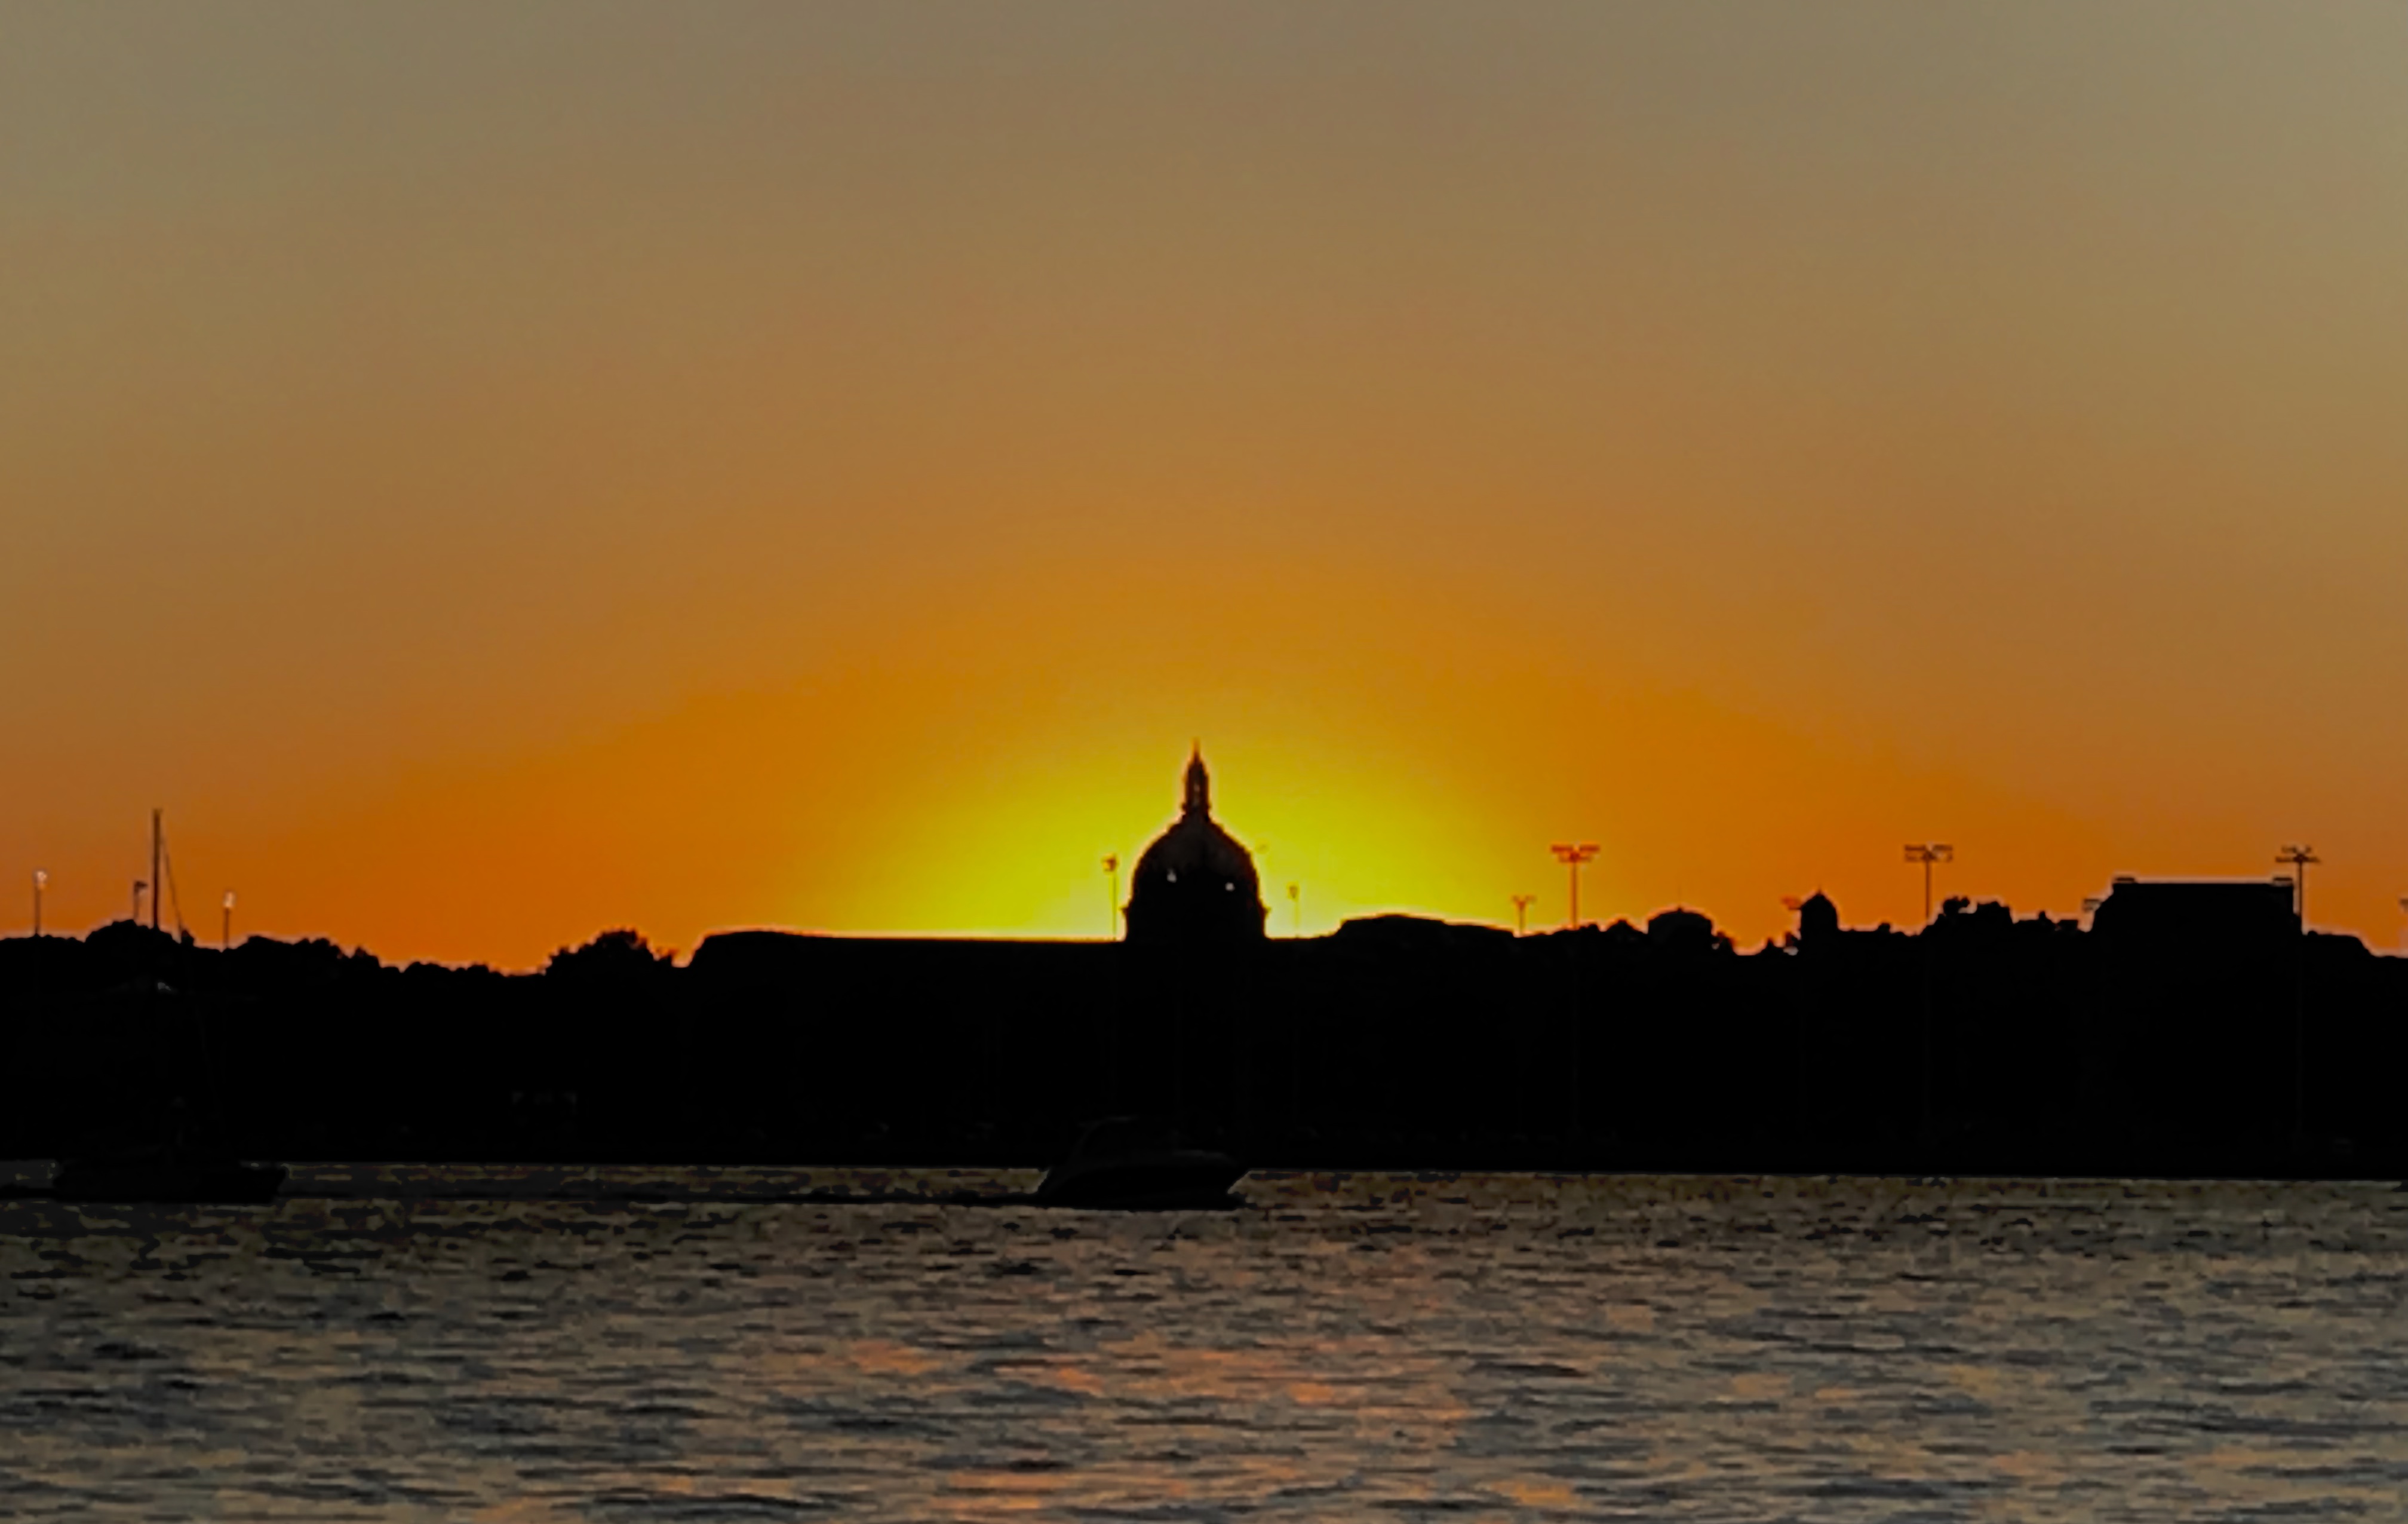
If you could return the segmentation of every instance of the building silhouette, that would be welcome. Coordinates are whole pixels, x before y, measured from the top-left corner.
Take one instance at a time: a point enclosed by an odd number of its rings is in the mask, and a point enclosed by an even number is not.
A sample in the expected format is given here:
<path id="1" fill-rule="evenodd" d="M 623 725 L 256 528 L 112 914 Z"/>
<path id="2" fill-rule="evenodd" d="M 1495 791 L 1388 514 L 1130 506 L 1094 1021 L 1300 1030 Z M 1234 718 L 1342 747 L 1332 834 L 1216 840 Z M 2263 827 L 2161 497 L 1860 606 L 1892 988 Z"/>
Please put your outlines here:
<path id="1" fill-rule="evenodd" d="M 2093 916 L 2093 927 L 2103 940 L 2190 955 L 2288 946 L 2301 930 L 2293 882 L 2286 878 L 2239 880 L 2148 880 L 2119 874 Z"/>
<path id="2" fill-rule="evenodd" d="M 1186 767 L 1181 817 L 1147 848 L 1137 863 L 1125 915 L 1126 939 L 1133 943 L 1166 945 L 1217 945 L 1262 942 L 1267 913 L 1252 855 L 1211 817 L 1210 780 L 1198 745 Z"/>
<path id="3" fill-rule="evenodd" d="M 1801 949 L 1833 945 L 1842 928 L 1837 905 L 1819 889 L 1798 906 L 1799 924 L 1796 935 Z"/>
<path id="4" fill-rule="evenodd" d="M 2118 880 L 2086 924 L 1952 896 L 1919 927 L 1848 927 L 1827 894 L 1799 902 L 1796 936 L 1743 952 L 1695 909 L 1528 936 L 1398 913 L 1350 920 L 1327 936 L 1268 939 L 1254 864 L 1213 820 L 1201 753 L 1189 762 L 1183 808 L 1131 880 L 1127 942 L 830 936 L 752 928 L 714 933 L 681 963 L 624 929 L 561 951 L 540 973 L 384 964 L 366 950 L 256 937 L 222 951 L 124 920 L 81 937 L 0 937 L 0 1158 L 94 1157 L 162 1148 L 204 1157 L 1020 1166 L 1058 1158 L 1082 1119 L 1132 1112 L 1173 1118 L 1188 1137 L 1268 1167 L 2407 1178 L 2408 958 L 2379 956 L 2356 938 L 2302 928 L 2290 883 Z"/>

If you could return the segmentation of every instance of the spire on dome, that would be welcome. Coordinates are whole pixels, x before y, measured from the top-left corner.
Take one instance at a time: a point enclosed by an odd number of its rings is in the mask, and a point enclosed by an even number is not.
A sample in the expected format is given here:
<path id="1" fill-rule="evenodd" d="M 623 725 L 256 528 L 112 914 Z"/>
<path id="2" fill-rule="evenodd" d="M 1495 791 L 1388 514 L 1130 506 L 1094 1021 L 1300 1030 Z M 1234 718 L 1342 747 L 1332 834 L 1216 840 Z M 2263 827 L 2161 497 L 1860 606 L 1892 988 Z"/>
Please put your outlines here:
<path id="1" fill-rule="evenodd" d="M 1196 742 L 1185 772 L 1183 808 L 1183 813 L 1210 815 L 1209 775 L 1201 756 L 1200 740 Z"/>
<path id="2" fill-rule="evenodd" d="M 1263 941 L 1266 918 L 1256 870 L 1247 850 L 1211 818 L 1209 773 L 1198 743 L 1193 748 L 1184 773 L 1183 807 L 1179 818 L 1146 848 L 1137 864 L 1125 917 L 1128 941 L 1160 944 L 1215 945 Z"/>

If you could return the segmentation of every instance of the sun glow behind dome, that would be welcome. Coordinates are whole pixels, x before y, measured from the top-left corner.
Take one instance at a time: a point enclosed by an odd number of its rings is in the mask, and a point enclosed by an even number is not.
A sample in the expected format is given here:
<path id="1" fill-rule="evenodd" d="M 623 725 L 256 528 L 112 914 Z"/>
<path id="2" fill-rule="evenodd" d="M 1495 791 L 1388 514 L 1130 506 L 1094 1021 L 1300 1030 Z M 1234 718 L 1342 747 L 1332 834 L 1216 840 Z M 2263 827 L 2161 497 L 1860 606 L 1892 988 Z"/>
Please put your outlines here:
<path id="1" fill-rule="evenodd" d="M 1165 748 L 1133 743 L 1082 759 L 1092 770 L 1082 777 L 1039 741 L 1034 763 L 999 763 L 996 787 L 910 823 L 888 868 L 864 884 L 863 930 L 910 926 L 958 934 L 1099 938 L 1110 934 L 1111 884 L 1101 860 L 1109 854 L 1120 859 L 1119 896 L 1126 903 L 1144 847 L 1176 823 L 1176 812 L 1164 808 Z M 1473 913 L 1462 884 L 1481 877 L 1457 803 L 1356 771 L 1347 748 L 1235 741 L 1215 748 L 1215 818 L 1254 859 L 1270 935 L 1287 935 L 1292 924 L 1285 884 L 1299 884 L 1305 931 L 1326 931 L 1347 916 L 1403 909 Z"/>
<path id="2" fill-rule="evenodd" d="M 1564 908 L 1549 841 L 1598 841 L 1582 909 L 1610 918 L 1690 902 L 1749 944 L 1788 924 L 1780 898 L 1827 886 L 1851 924 L 1920 913 L 1899 842 L 1956 842 L 1938 887 L 2069 913 L 2115 873 L 2260 873 L 2280 841 L 2318 843 L 2317 922 L 2397 940 L 2408 648 L 2397 637 L 2408 535 L 2408 334 L 2396 320 L 2408 223 L 2397 7 L 1849 5 L 1227 7 L 318 7 L 265 4 L 276 24 L 224 26 L 189 7 L 18 7 L 0 67 L 18 173 L 0 207 L 14 290 L 0 395 L 0 697 L 23 745 L 1 755 L 0 873 L 47 868 L 46 926 L 74 930 L 122 913 L 148 809 L 179 821 L 178 864 L 241 890 L 247 928 L 520 967 L 612 925 L 681 947 L 722 925 L 1103 936 L 1106 853 L 1128 862 L 1168 819 L 1162 762 L 1207 738 L 1226 826 L 1255 854 L 1275 936 L 1300 883 L 1306 930 L 1387 909 L 1554 925 Z"/>

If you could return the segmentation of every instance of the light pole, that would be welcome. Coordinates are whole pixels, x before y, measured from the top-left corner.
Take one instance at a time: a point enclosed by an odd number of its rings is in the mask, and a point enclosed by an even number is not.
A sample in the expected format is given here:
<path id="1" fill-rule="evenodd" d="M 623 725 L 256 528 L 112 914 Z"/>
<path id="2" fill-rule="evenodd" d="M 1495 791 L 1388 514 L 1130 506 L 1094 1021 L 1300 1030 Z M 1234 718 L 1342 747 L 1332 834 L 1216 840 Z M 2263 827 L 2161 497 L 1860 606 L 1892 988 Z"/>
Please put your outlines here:
<path id="1" fill-rule="evenodd" d="M 1570 945 L 1571 1017 L 1567 1053 L 1569 1121 L 1570 1134 L 1577 1139 L 1583 1131 L 1582 1037 L 1581 1016 L 1584 1006 L 1581 950 L 1577 939 Z M 1552 843 L 1550 850 L 1559 862 L 1566 864 L 1569 877 L 1569 928 L 1576 930 L 1581 926 L 1578 904 L 1579 870 L 1596 856 L 1599 849 L 1596 843 Z"/>
<path id="2" fill-rule="evenodd" d="M 1917 937 L 1921 954 L 1922 1014 L 1919 1046 L 1919 1139 L 1927 1147 L 1935 1143 L 1933 1007 L 1931 949 L 1928 939 Z M 1904 846 L 1905 861 L 1923 866 L 1925 927 L 1928 930 L 1932 921 L 1933 868 L 1936 863 L 1953 861 L 1953 847 L 1946 843 L 1914 843 Z"/>
<path id="3" fill-rule="evenodd" d="M 2305 1146 L 2305 1011 L 2309 975 L 2305 910 L 2305 890 L 2308 866 L 2320 862 L 2312 846 L 2303 843 L 2284 845 L 2275 856 L 2275 862 L 2294 867 L 2295 911 L 2300 934 L 2294 964 L 2292 1143 L 2295 1156 Z"/>
<path id="4" fill-rule="evenodd" d="M 2286 864 L 2295 868 L 2295 907 L 2302 930 L 2305 930 L 2305 890 L 2308 866 L 2321 862 L 2312 846 L 2288 844 L 2281 848 L 2274 859 L 2277 864 Z"/>
<path id="5" fill-rule="evenodd" d="M 42 916 L 44 893 L 49 876 L 46 870 L 36 869 L 32 873 L 33 894 L 33 937 L 39 938 L 42 934 Z"/>
<path id="6" fill-rule="evenodd" d="M 1947 843 L 1907 844 L 1904 849 L 1905 860 L 1912 864 L 1919 863 L 1923 867 L 1925 924 L 1928 925 L 1932 919 L 1933 902 L 1933 866 L 1937 863 L 1953 861 L 1953 847 Z"/>
<path id="7" fill-rule="evenodd" d="M 1526 935 L 1526 915 L 1528 908 L 1535 901 L 1536 896 L 1529 894 L 1515 894 L 1511 898 L 1515 909 L 1517 936 Z"/>
<path id="8" fill-rule="evenodd" d="M 131 918 L 137 926 L 141 920 L 142 905 L 144 894 L 149 885 L 144 880 L 136 879 L 132 883 L 132 904 Z"/>
<path id="9" fill-rule="evenodd" d="M 231 939 L 231 917 L 236 901 L 234 890 L 227 889 L 222 896 L 222 950 L 230 950 Z"/>
<path id="10" fill-rule="evenodd" d="M 1117 876 L 1119 863 L 1117 855 L 1107 855 L 1101 860 L 1103 869 L 1108 873 L 1108 940 L 1117 940 L 1120 921 L 1120 909 L 1118 901 Z"/>
<path id="11" fill-rule="evenodd" d="M 1292 881 L 1285 887 L 1286 896 L 1291 900 L 1292 921 L 1292 937 L 1300 938 L 1300 884 Z"/>
<path id="12" fill-rule="evenodd" d="M 1568 927 L 1576 929 L 1581 925 L 1578 907 L 1578 886 L 1580 867 L 1596 856 L 1599 850 L 1596 843 L 1555 843 L 1549 848 L 1558 861 L 1567 865 L 1570 878 L 1569 911 Z"/>

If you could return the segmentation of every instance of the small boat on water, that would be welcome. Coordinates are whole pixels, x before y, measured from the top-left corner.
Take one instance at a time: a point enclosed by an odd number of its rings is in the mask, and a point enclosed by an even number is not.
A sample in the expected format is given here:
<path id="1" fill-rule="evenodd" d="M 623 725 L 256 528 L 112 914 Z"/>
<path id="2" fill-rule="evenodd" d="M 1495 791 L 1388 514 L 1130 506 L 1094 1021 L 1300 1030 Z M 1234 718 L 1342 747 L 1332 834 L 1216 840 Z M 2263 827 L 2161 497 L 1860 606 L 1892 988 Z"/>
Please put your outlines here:
<path id="1" fill-rule="evenodd" d="M 1088 1124 L 1068 1156 L 1046 1174 L 1035 1195 L 1045 1205 L 1130 1210 L 1226 1207 L 1236 1202 L 1231 1191 L 1247 1168 L 1225 1153 L 1184 1146 L 1171 1125 L 1156 1119 L 1118 1117 Z"/>
<path id="2" fill-rule="evenodd" d="M 56 1200 L 81 1202 L 227 1204 L 259 1203 L 273 1200 L 288 1173 L 281 1164 L 183 1157 L 160 1150 L 60 1161 L 48 1194 Z"/>

